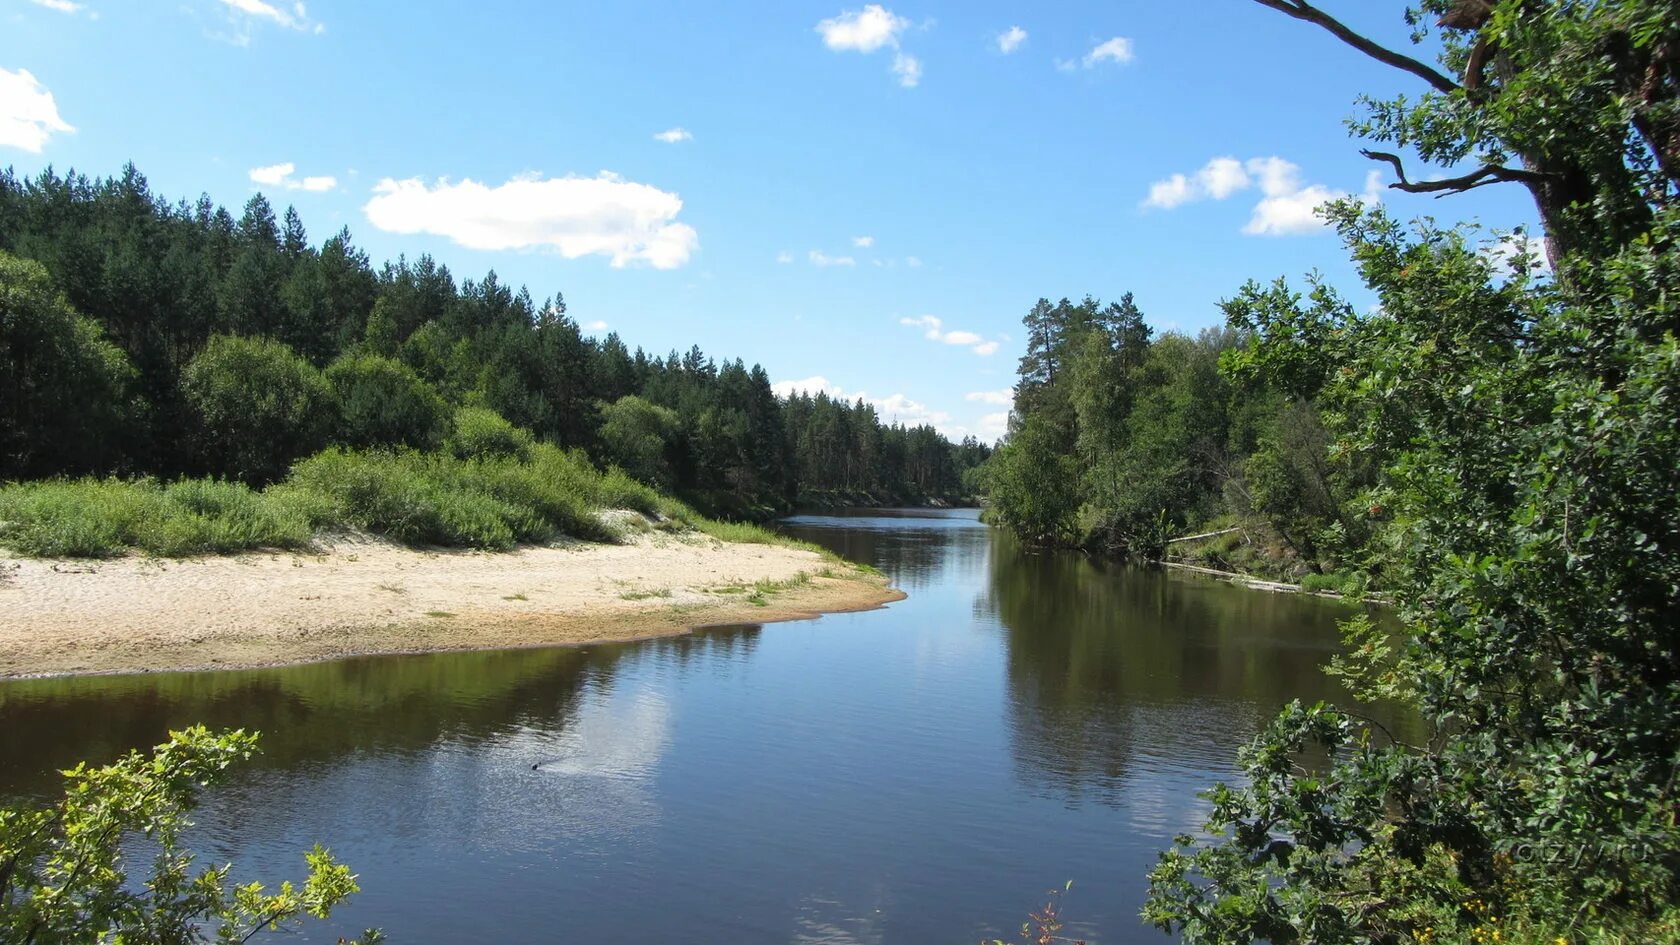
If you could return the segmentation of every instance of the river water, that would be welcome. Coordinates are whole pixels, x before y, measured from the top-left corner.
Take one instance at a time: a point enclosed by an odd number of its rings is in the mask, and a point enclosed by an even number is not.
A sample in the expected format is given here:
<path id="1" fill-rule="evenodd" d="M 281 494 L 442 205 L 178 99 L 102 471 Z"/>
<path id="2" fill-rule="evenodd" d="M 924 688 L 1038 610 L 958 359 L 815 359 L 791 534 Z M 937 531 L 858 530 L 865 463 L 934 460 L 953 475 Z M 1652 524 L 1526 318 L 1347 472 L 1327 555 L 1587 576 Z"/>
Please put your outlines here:
<path id="1" fill-rule="evenodd" d="M 1287 700 L 1346 699 L 1319 668 L 1337 646 L 1336 621 L 1352 611 L 1338 602 L 1237 589 L 1204 579 L 1094 563 L 1073 553 L 1033 553 L 965 511 L 912 511 L 790 518 L 786 530 L 883 569 L 910 597 L 881 610 L 766 626 L 735 626 L 640 644 L 360 659 L 274 670 L 23 681 L 0 683 L 0 794 L 46 794 L 75 759 L 104 761 L 192 722 L 260 730 L 264 752 L 205 801 L 192 840 L 206 862 L 236 862 L 235 879 L 297 878 L 303 849 L 322 841 L 360 874 L 363 892 L 325 924 L 306 925 L 303 940 L 330 942 L 368 926 L 383 927 L 396 945 L 487 942 L 957 943 L 1012 937 L 1046 890 L 1074 881 L 1062 907 L 1069 934 L 1104 943 L 1169 941 L 1138 921 L 1148 867 L 1176 833 L 1196 830 L 1207 807 L 1196 793 L 1233 774 L 1234 752 Z"/>

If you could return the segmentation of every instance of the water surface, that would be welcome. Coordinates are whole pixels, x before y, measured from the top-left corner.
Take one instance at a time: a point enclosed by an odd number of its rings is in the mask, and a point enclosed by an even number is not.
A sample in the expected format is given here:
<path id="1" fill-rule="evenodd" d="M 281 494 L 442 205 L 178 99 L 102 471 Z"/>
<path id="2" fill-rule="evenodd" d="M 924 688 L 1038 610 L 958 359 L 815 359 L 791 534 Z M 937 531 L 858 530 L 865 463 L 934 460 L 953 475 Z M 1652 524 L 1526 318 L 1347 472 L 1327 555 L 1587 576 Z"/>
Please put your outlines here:
<path id="1" fill-rule="evenodd" d="M 1346 698 L 1317 668 L 1335 651 L 1335 621 L 1351 612 L 1335 602 L 1241 590 L 1207 580 L 1095 563 L 1072 553 L 1033 553 L 964 512 L 912 510 L 791 518 L 786 529 L 883 570 L 911 596 L 883 610 L 766 626 L 738 626 L 639 644 L 361 659 L 273 670 L 26 681 L 0 684 L 0 795 L 53 791 L 58 768 L 158 742 L 169 728 L 196 722 L 261 730 L 264 751 L 197 813 L 196 847 L 209 860 L 236 862 L 236 878 L 295 878 L 303 850 L 320 840 L 359 871 L 363 891 L 328 924 L 306 927 L 303 940 L 329 942 L 367 926 L 383 927 L 398 945 L 478 942 L 963 943 L 1013 935 L 1042 891 L 1075 881 L 1064 908 L 1072 934 L 1107 943 L 1168 941 L 1137 921 L 1147 869 L 1174 834 L 1196 829 L 1206 809 L 1195 793 L 1231 774 L 1234 752 L 1288 699 Z"/>

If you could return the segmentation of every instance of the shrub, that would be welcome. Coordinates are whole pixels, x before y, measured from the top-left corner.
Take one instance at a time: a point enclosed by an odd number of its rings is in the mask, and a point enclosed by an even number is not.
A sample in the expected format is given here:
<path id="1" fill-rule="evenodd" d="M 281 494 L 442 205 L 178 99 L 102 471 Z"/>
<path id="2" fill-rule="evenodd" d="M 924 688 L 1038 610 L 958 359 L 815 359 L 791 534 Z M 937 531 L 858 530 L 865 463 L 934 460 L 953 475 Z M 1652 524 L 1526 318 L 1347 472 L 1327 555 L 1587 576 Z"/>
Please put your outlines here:
<path id="1" fill-rule="evenodd" d="M 458 458 L 467 459 L 482 457 L 509 456 L 528 460 L 534 439 L 530 432 L 514 425 L 493 410 L 481 407 L 462 407 L 455 411 L 452 430 L 445 447 Z"/>
<path id="2" fill-rule="evenodd" d="M 215 336 L 184 370 L 181 383 L 183 395 L 202 423 L 198 453 L 211 473 L 261 483 L 280 478 L 293 460 L 321 448 L 334 424 L 335 408 L 333 391 L 319 371 L 280 342 L 260 338 Z"/>
<path id="3" fill-rule="evenodd" d="M 668 485 L 672 478 L 667 456 L 671 445 L 680 434 L 680 422 L 676 412 L 630 394 L 603 408 L 600 435 L 609 459 L 640 481 L 656 485 Z"/>
<path id="4" fill-rule="evenodd" d="M 319 845 L 304 855 L 309 874 L 301 884 L 284 883 L 275 894 L 266 894 L 260 882 L 229 887 L 226 867 L 211 866 L 192 874 L 193 855 L 180 847 L 181 837 L 201 790 L 223 780 L 228 767 L 253 755 L 258 737 L 239 730 L 215 735 L 201 726 L 174 733 L 148 757 L 134 751 L 110 765 L 93 769 L 84 764 L 64 773 L 67 788 L 63 799 L 48 809 L 0 807 L 0 851 L 6 858 L 0 877 L 0 942 L 243 942 L 262 931 L 285 929 L 307 916 L 324 919 L 358 889 L 355 876 Z M 142 837 L 155 849 L 150 876 L 130 881 L 123 852 Z M 371 929 L 362 941 L 370 945 L 382 937 Z"/>
<path id="5" fill-rule="evenodd" d="M 346 355 L 332 363 L 324 374 L 337 392 L 340 406 L 340 419 L 334 439 L 343 445 L 364 448 L 408 446 L 420 449 L 434 449 L 442 442 L 449 423 L 449 408 L 435 390 L 402 363 L 378 354 Z"/>

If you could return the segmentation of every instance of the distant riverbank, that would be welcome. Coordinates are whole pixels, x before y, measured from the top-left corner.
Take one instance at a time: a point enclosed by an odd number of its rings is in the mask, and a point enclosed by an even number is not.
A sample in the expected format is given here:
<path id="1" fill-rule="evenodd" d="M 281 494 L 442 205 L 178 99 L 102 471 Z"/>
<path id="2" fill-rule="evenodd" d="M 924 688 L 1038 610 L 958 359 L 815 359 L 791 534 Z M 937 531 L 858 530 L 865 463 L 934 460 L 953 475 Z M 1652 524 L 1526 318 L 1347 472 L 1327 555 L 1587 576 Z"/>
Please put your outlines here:
<path id="1" fill-rule="evenodd" d="M 760 623 L 872 608 L 904 597 L 884 580 L 804 549 L 762 544 L 739 544 L 688 534 L 641 536 L 624 544 L 530 547 L 499 553 L 411 549 L 375 540 L 339 540 L 309 551 L 267 552 L 185 560 L 133 557 L 102 561 L 0 558 L 0 677 L 238 668 L 310 662 L 366 654 L 592 643 L 671 635 L 722 623 Z"/>

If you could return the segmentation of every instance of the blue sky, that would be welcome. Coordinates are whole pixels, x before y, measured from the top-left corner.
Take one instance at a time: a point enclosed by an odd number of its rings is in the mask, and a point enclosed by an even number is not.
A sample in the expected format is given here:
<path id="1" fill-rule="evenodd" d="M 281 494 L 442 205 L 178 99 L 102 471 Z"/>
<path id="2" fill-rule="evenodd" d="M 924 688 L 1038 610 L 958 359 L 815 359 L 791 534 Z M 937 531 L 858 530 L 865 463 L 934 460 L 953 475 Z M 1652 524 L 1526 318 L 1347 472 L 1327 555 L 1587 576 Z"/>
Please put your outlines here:
<path id="1" fill-rule="evenodd" d="M 1496 229 L 1531 223 L 1532 205 L 1513 187 L 1442 201 L 1385 191 L 1343 126 L 1358 93 L 1420 92 L 1417 81 L 1364 59 L 1321 32 L 1246 1 L 1042 3 L 577 3 L 224 0 L 0 0 L 0 162 L 30 175 L 49 165 L 106 176 L 131 159 L 167 197 L 210 196 L 236 210 L 257 190 L 300 211 L 316 243 L 345 225 L 375 260 L 432 253 L 462 279 L 494 271 L 540 297 L 563 291 L 577 321 L 658 353 L 688 346 L 764 364 L 774 378 L 869 397 L 889 419 L 934 422 L 951 434 L 998 435 L 1022 341 L 1019 318 L 1037 298 L 1132 293 L 1156 329 L 1192 332 L 1221 320 L 1216 304 L 1246 281 L 1319 270 L 1350 291 L 1356 283 L 1337 241 L 1306 213 L 1322 194 L 1375 192 L 1401 215 L 1477 220 Z M 1407 44 L 1400 4 L 1345 0 L 1322 5 L 1390 46 Z"/>

